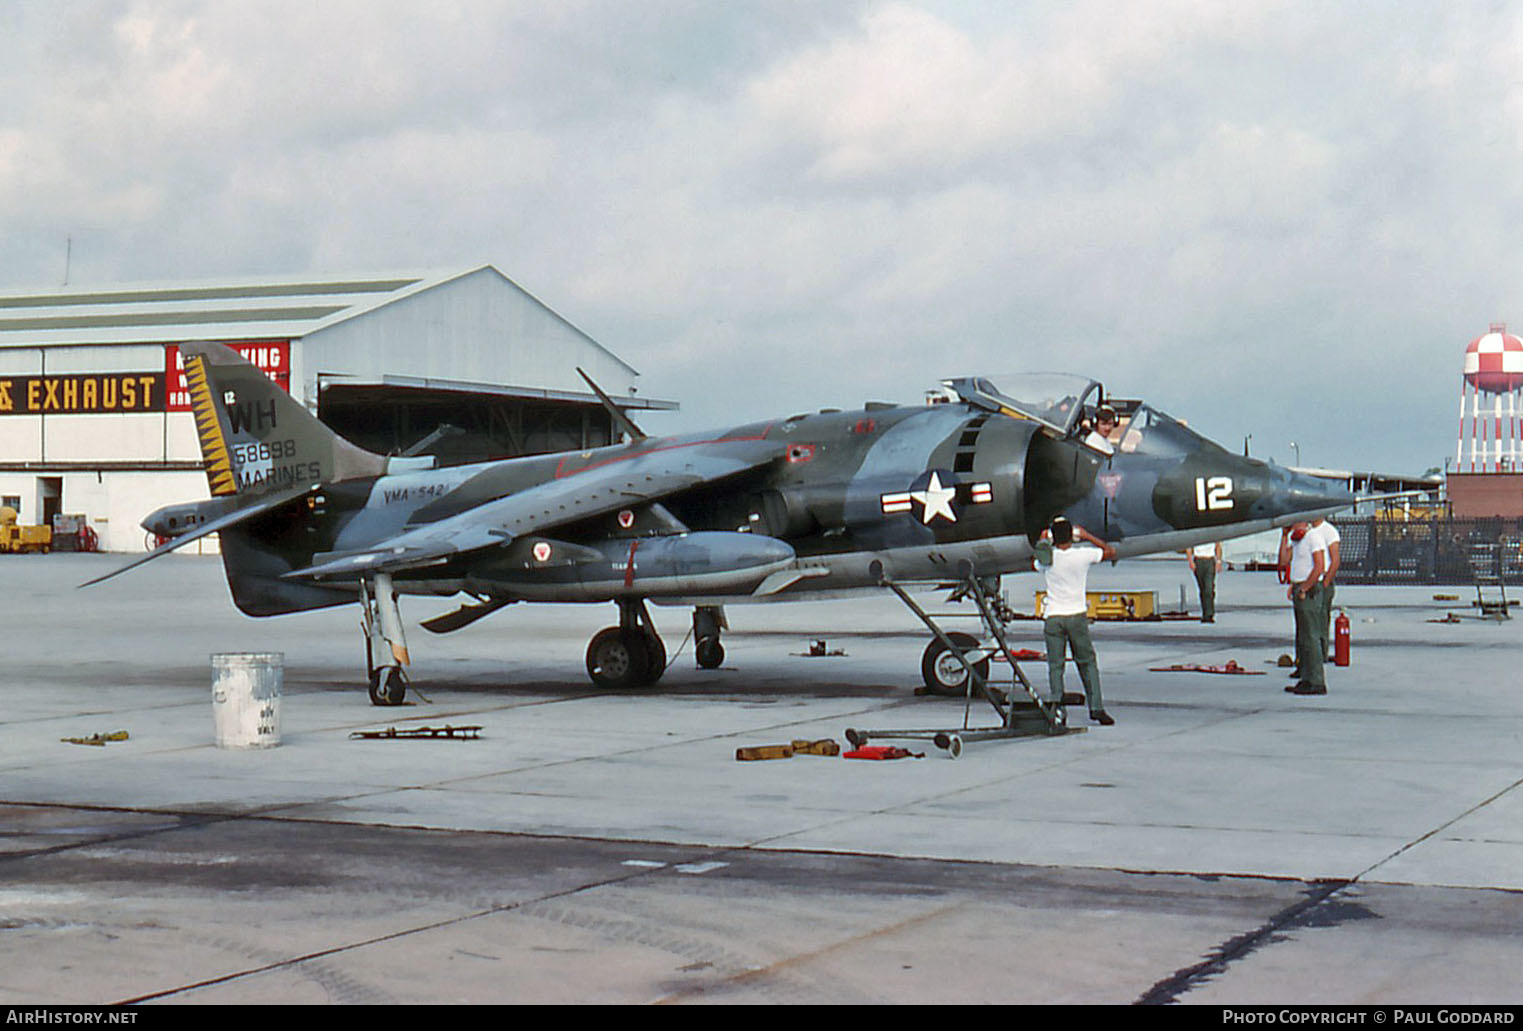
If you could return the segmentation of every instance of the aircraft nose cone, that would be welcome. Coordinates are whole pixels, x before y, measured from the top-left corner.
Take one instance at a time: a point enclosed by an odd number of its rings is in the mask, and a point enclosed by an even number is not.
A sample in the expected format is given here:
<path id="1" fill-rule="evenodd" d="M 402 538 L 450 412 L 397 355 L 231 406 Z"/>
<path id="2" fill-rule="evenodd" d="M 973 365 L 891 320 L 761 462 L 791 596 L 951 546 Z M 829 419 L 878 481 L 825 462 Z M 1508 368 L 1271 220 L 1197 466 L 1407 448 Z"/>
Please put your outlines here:
<path id="1" fill-rule="evenodd" d="M 1276 466 L 1270 486 L 1271 492 L 1270 507 L 1279 525 L 1297 518 L 1329 514 L 1354 503 L 1355 497 L 1341 482 L 1295 472 Z"/>

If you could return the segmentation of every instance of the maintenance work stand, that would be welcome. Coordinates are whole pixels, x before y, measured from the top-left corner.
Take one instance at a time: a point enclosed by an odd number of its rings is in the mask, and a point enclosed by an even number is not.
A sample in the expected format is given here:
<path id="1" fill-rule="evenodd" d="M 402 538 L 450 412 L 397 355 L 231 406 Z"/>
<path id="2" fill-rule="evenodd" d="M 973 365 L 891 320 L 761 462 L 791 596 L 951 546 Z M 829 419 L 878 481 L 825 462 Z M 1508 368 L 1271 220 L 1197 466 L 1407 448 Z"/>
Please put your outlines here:
<path id="1" fill-rule="evenodd" d="M 950 635 L 896 582 L 880 574 L 879 583 L 890 590 L 929 628 L 935 640 L 927 652 L 926 663 L 958 664 L 965 673 L 964 712 L 961 728 L 903 729 L 868 730 L 849 728 L 844 733 L 853 748 L 860 748 L 873 738 L 929 740 L 953 759 L 960 757 L 965 743 L 1028 737 L 1049 737 L 1083 732 L 1083 728 L 1068 728 L 1064 701 L 1051 702 L 1041 696 L 1021 670 L 1016 654 L 1005 637 L 1003 623 L 996 614 L 996 600 L 989 586 L 967 570 L 958 591 L 976 602 L 986 632 L 995 644 L 991 649 L 962 634 Z M 989 684 L 989 659 L 995 650 L 1007 660 L 1013 675 L 1009 691 Z M 998 726 L 970 726 L 972 701 L 976 696 L 988 702 L 999 716 Z"/>

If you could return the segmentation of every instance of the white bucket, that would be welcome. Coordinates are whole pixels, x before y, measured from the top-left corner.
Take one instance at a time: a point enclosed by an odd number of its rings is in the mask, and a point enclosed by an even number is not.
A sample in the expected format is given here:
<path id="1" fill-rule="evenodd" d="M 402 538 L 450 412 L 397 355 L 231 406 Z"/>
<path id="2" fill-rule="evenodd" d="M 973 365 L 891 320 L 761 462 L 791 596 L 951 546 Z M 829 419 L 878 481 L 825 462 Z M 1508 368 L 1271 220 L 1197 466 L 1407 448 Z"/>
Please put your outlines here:
<path id="1" fill-rule="evenodd" d="M 225 748 L 270 748 L 279 745 L 281 734 L 280 709 L 283 684 L 283 653 L 230 653 L 212 655 L 213 678 L 212 691 L 216 747 Z"/>

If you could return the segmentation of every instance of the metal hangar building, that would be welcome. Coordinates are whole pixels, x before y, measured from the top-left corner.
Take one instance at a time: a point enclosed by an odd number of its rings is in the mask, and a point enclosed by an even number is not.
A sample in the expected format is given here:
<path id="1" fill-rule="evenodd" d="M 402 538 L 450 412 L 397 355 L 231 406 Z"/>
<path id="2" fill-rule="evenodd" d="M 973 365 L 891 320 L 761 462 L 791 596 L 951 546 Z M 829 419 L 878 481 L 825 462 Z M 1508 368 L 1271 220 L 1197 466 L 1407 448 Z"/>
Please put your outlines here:
<path id="1" fill-rule="evenodd" d="M 183 341 L 222 341 L 245 355 L 335 430 L 366 449 L 385 454 L 434 454 L 442 464 L 605 445 L 619 440 L 617 427 L 575 370 L 581 367 L 621 408 L 671 410 L 677 404 L 643 396 L 635 369 L 490 265 L 439 273 L 144 284 L 0 294 L 0 505 L 17 509 L 22 524 L 52 524 L 55 514 L 82 514 L 106 551 L 142 551 L 151 544 L 138 521 L 161 505 L 209 496 L 178 350 Z"/>

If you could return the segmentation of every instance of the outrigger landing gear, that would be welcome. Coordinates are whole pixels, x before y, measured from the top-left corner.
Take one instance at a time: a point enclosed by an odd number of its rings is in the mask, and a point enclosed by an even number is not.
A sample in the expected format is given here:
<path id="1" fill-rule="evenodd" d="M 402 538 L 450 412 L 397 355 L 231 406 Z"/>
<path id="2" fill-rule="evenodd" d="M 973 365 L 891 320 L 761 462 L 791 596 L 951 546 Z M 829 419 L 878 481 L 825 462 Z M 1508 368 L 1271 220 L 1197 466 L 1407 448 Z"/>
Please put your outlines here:
<path id="1" fill-rule="evenodd" d="M 700 606 L 694 609 L 693 622 L 693 632 L 697 664 L 703 669 L 716 669 L 724 662 L 725 652 L 720 640 L 721 630 L 728 628 L 722 606 Z"/>
<path id="2" fill-rule="evenodd" d="M 593 682 L 599 686 L 623 689 L 646 686 L 655 683 L 664 674 L 667 664 L 667 650 L 650 617 L 643 599 L 619 600 L 620 626 L 603 629 L 591 639 L 586 656 L 586 667 Z"/>
<path id="3" fill-rule="evenodd" d="M 390 574 L 378 573 L 369 581 L 361 580 L 362 629 L 365 633 L 367 669 L 370 701 L 377 706 L 398 706 L 404 703 L 408 681 L 403 667 L 410 662 L 397 602 Z"/>
<path id="4" fill-rule="evenodd" d="M 1041 696 L 1026 677 L 1005 637 L 995 604 L 984 584 L 965 570 L 963 591 L 977 603 L 984 626 L 1013 670 L 1009 693 L 988 684 L 989 656 L 969 634 L 948 634 L 897 584 L 879 571 L 879 584 L 888 588 L 930 629 L 935 639 L 922 658 L 922 673 L 934 694 L 962 694 L 966 698 L 962 728 L 945 729 L 869 730 L 846 729 L 845 737 L 857 749 L 872 738 L 928 739 L 955 759 L 959 757 L 965 742 L 1029 736 L 1051 736 L 1083 732 L 1083 728 L 1068 728 L 1063 702 L 1053 703 Z M 974 696 L 984 698 L 1000 716 L 999 727 L 969 727 L 969 710 Z"/>

